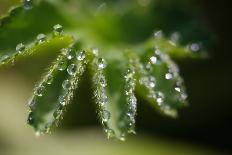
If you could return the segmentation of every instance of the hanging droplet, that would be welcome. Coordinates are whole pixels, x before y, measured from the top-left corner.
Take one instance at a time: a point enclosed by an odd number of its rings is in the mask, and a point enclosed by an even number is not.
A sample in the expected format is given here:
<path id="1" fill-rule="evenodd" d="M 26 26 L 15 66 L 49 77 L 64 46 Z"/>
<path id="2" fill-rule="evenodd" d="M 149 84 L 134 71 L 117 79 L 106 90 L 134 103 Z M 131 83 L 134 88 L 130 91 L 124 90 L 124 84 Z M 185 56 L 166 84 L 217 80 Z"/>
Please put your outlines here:
<path id="1" fill-rule="evenodd" d="M 36 95 L 41 97 L 43 94 L 45 90 L 45 87 L 43 86 L 39 86 L 36 91 L 35 94 Z"/>
<path id="2" fill-rule="evenodd" d="M 106 63 L 104 59 L 103 58 L 99 58 L 98 61 L 98 68 L 100 69 L 104 69 L 106 67 Z"/>
<path id="3" fill-rule="evenodd" d="M 63 61 L 60 61 L 58 65 L 58 70 L 63 71 L 67 68 L 67 63 L 64 59 Z"/>
<path id="4" fill-rule="evenodd" d="M 77 65 L 73 64 L 72 64 L 68 66 L 67 71 L 69 75 L 74 75 L 77 71 Z"/>
<path id="5" fill-rule="evenodd" d="M 48 85 L 52 84 L 53 78 L 53 76 L 51 74 L 47 76 L 47 83 Z"/>
<path id="6" fill-rule="evenodd" d="M 86 52 L 83 50 L 77 53 L 77 60 L 81 61 L 85 59 L 86 55 Z"/>
<path id="7" fill-rule="evenodd" d="M 104 122 L 107 122 L 110 118 L 110 112 L 109 112 L 105 110 L 102 112 L 102 118 Z"/>
<path id="8" fill-rule="evenodd" d="M 67 51 L 67 59 L 71 60 L 71 58 L 72 60 L 75 55 L 75 49 L 73 48 L 69 48 Z"/>
<path id="9" fill-rule="evenodd" d="M 62 34 L 63 30 L 63 26 L 60 25 L 60 24 L 56 24 L 58 25 L 53 26 L 53 33 L 55 36 L 60 35 Z"/>
<path id="10" fill-rule="evenodd" d="M 16 47 L 16 51 L 20 53 L 22 53 L 25 49 L 25 45 L 22 43 L 18 44 Z"/>
<path id="11" fill-rule="evenodd" d="M 63 89 L 67 90 L 68 89 L 71 87 L 71 82 L 69 80 L 65 80 L 62 84 Z"/>
<path id="12" fill-rule="evenodd" d="M 44 42 L 45 40 L 46 42 L 47 36 L 44 34 L 39 34 L 37 37 L 37 44 L 40 44 Z"/>
<path id="13" fill-rule="evenodd" d="M 24 0 L 24 9 L 27 10 L 31 10 L 33 7 L 33 1 L 31 0 Z"/>

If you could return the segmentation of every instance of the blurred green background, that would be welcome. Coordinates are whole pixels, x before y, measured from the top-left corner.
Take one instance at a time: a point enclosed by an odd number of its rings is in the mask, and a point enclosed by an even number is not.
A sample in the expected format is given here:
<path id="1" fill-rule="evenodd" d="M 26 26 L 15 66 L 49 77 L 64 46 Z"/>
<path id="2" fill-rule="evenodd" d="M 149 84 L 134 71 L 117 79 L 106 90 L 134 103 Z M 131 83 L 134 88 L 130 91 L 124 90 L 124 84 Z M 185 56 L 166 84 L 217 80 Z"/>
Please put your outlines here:
<path id="1" fill-rule="evenodd" d="M 232 120 L 231 89 L 230 81 L 232 73 L 231 67 L 232 65 L 230 48 L 231 34 L 231 28 L 230 23 L 231 17 L 231 13 L 229 5 L 229 0 L 213 1 L 207 0 L 198 0 L 187 1 L 181 0 L 174 2 L 171 0 L 160 1 L 145 18 L 139 19 L 130 18 L 132 15 L 125 16 L 125 25 L 122 26 L 129 35 L 121 36 L 117 34 L 113 38 L 108 38 L 107 33 L 102 35 L 114 43 L 118 38 L 123 38 L 123 42 L 134 43 L 147 38 L 153 29 L 163 29 L 166 34 L 176 31 L 181 31 L 183 35 L 183 43 L 193 40 L 200 40 L 204 42 L 205 46 L 208 50 L 209 56 L 208 60 L 199 60 L 195 61 L 187 60 L 177 60 L 186 83 L 190 104 L 188 108 L 182 110 L 178 119 L 171 119 L 160 115 L 141 99 L 139 99 L 138 107 L 137 126 L 137 135 L 129 137 L 126 142 L 120 142 L 107 140 L 97 119 L 91 95 L 92 91 L 90 88 L 89 77 L 86 75 L 78 92 L 75 98 L 75 102 L 70 107 L 60 127 L 52 134 L 36 138 L 32 129 L 26 124 L 27 112 L 26 104 L 35 84 L 39 79 L 44 70 L 48 65 L 52 58 L 50 54 L 19 63 L 12 67 L 0 69 L 0 155 L 11 154 L 19 155 L 44 154 L 97 154 L 101 155 L 120 154 L 144 154 L 155 155 L 172 154 L 182 155 L 232 154 L 232 149 L 231 135 L 232 128 L 230 124 Z M 0 0 L 0 14 L 3 14 L 11 4 L 17 1 Z M 143 21 L 132 28 L 128 23 Z M 207 25 L 207 28 L 202 28 L 197 24 Z M 194 24 L 195 19 L 201 22 Z M 124 5 L 123 0 L 121 5 Z"/>

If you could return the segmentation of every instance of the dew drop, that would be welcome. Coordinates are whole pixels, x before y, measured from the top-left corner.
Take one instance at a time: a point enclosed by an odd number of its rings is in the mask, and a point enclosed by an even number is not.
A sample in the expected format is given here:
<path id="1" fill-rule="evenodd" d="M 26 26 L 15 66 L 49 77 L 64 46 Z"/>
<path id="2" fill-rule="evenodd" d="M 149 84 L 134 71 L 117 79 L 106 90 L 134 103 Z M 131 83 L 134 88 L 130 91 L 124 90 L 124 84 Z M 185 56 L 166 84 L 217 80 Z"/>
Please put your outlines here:
<path id="1" fill-rule="evenodd" d="M 63 26 L 62 26 L 59 24 L 55 25 L 53 27 L 53 33 L 55 36 L 60 35 L 63 31 Z"/>
<path id="2" fill-rule="evenodd" d="M 31 0 L 24 0 L 24 9 L 27 10 L 31 10 L 33 7 L 33 1 Z"/>
<path id="3" fill-rule="evenodd" d="M 36 91 L 35 94 L 36 95 L 41 97 L 43 94 L 45 90 L 45 87 L 43 86 L 39 86 Z"/>
<path id="4" fill-rule="evenodd" d="M 86 52 L 83 50 L 77 53 L 77 60 L 81 61 L 85 59 L 86 55 Z"/>
<path id="5" fill-rule="evenodd" d="M 34 120 L 32 116 L 32 112 L 30 112 L 29 115 L 27 122 L 30 126 L 31 125 L 34 123 Z"/>
<path id="6" fill-rule="evenodd" d="M 99 58 L 98 61 L 98 68 L 100 69 L 104 69 L 106 67 L 106 63 L 104 59 L 103 58 Z"/>
<path id="7" fill-rule="evenodd" d="M 37 44 L 40 44 L 46 41 L 47 37 L 45 34 L 39 34 L 37 37 Z"/>
<path id="8" fill-rule="evenodd" d="M 93 47 L 92 52 L 95 56 L 98 56 L 99 52 L 99 49 L 98 48 L 94 48 Z"/>
<path id="9" fill-rule="evenodd" d="M 30 110 L 35 110 L 36 99 L 34 98 L 33 97 L 29 103 L 29 106 Z"/>
<path id="10" fill-rule="evenodd" d="M 63 89 L 67 90 L 68 89 L 71 87 L 71 82 L 69 80 L 65 80 L 62 84 Z"/>
<path id="11" fill-rule="evenodd" d="M 41 132 L 40 131 L 36 131 L 35 135 L 37 136 L 35 137 L 39 137 L 41 134 Z"/>
<path id="12" fill-rule="evenodd" d="M 107 133 L 107 137 L 108 139 L 111 138 L 115 136 L 115 132 L 111 129 L 106 129 L 105 132 Z"/>
<path id="13" fill-rule="evenodd" d="M 21 43 L 16 46 L 16 50 L 17 52 L 22 53 L 22 51 L 26 50 L 25 49 L 25 45 L 22 43 Z"/>
<path id="14" fill-rule="evenodd" d="M 148 84 L 150 88 L 154 88 L 155 86 L 155 78 L 151 76 L 150 78 L 149 76 L 149 84 Z"/>
<path id="15" fill-rule="evenodd" d="M 53 78 L 53 76 L 52 75 L 48 75 L 47 78 L 47 83 L 48 85 L 52 84 Z"/>
<path id="16" fill-rule="evenodd" d="M 181 88 L 179 87 L 175 87 L 175 90 L 180 93 L 181 92 Z"/>
<path id="17" fill-rule="evenodd" d="M 170 80 L 174 78 L 174 77 L 173 73 L 166 73 L 165 75 L 165 79 Z"/>
<path id="18" fill-rule="evenodd" d="M 69 75 L 74 75 L 77 71 L 77 65 L 73 64 L 72 64 L 68 66 L 67 71 Z"/>
<path id="19" fill-rule="evenodd" d="M 153 56 L 149 58 L 151 59 L 150 60 L 151 64 L 156 64 L 158 60 L 157 61 L 157 57 Z"/>
<path id="20" fill-rule="evenodd" d="M 174 46 L 176 46 L 177 42 L 178 43 L 180 39 L 180 34 L 177 32 L 175 32 L 171 34 L 170 39 L 170 43 Z"/>
<path id="21" fill-rule="evenodd" d="M 161 106 L 164 100 L 164 94 L 160 92 L 159 91 L 156 95 L 156 99 L 159 106 L 160 105 Z"/>
<path id="22" fill-rule="evenodd" d="M 62 95 L 63 96 L 59 96 L 59 100 L 58 98 L 60 104 L 63 106 L 65 106 L 66 102 L 66 97 Z"/>
<path id="23" fill-rule="evenodd" d="M 59 62 L 58 66 L 58 70 L 63 71 L 67 68 L 67 62 L 64 60 L 63 60 Z"/>
<path id="24" fill-rule="evenodd" d="M 201 44 L 199 43 L 193 43 L 189 45 L 189 50 L 193 52 L 197 52 L 201 50 Z"/>
<path id="25" fill-rule="evenodd" d="M 109 112 L 105 110 L 104 109 L 102 113 L 103 121 L 103 122 L 107 122 L 110 118 L 110 112 Z"/>
<path id="26" fill-rule="evenodd" d="M 125 134 L 121 134 L 119 138 L 119 140 L 124 141 L 125 141 Z"/>
<path id="27" fill-rule="evenodd" d="M 0 57 L 0 62 L 5 61 L 10 58 L 8 55 L 3 55 L 5 56 Z"/>
<path id="28" fill-rule="evenodd" d="M 101 77 L 99 81 L 102 87 L 106 87 L 107 85 L 106 79 L 102 77 Z"/>
<path id="29" fill-rule="evenodd" d="M 154 32 L 154 35 L 155 39 L 159 39 L 163 37 L 163 31 L 161 30 Z"/>
<path id="30" fill-rule="evenodd" d="M 57 119 L 61 116 L 62 112 L 63 106 L 61 106 L 53 113 L 53 117 L 56 119 Z"/>
<path id="31" fill-rule="evenodd" d="M 71 58 L 72 60 L 75 55 L 75 49 L 73 48 L 69 48 L 67 51 L 67 59 L 71 60 Z"/>

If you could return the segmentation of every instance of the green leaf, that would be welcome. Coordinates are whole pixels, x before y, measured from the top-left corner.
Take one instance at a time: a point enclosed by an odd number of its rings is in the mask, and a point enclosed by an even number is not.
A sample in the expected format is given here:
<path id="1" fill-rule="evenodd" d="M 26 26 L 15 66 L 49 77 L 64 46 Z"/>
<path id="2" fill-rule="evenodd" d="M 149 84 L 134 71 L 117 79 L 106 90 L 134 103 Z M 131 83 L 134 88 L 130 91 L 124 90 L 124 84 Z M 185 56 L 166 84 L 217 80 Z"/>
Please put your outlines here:
<path id="1" fill-rule="evenodd" d="M 187 105 L 187 96 L 183 82 L 183 80 L 179 74 L 179 69 L 177 65 L 172 61 L 168 55 L 156 47 L 155 49 L 150 49 L 146 51 L 144 55 L 140 58 L 135 55 L 131 54 L 134 58 L 133 60 L 137 70 L 137 93 L 147 100 L 157 109 L 163 113 L 170 116 L 175 117 L 177 116 L 177 110 Z"/>
<path id="2" fill-rule="evenodd" d="M 30 111 L 28 122 L 31 126 L 33 126 L 38 133 L 50 132 L 52 126 L 57 125 L 62 118 L 63 113 L 68 105 L 72 100 L 75 91 L 78 85 L 80 79 L 85 70 L 88 61 L 85 57 L 85 52 L 81 51 L 76 52 L 76 49 L 72 48 L 62 49 L 62 54 L 58 56 L 58 57 L 54 63 L 38 85 L 36 87 L 29 103 Z"/>
<path id="3" fill-rule="evenodd" d="M 62 15 L 59 13 L 58 9 L 54 7 L 45 1 L 41 1 L 43 2 L 34 4 L 33 8 L 29 10 L 25 9 L 22 5 L 15 7 L 9 11 L 9 14 L 5 16 L 0 19 L 0 43 L 1 41 L 0 48 L 0 62 L 7 58 L 8 57 L 12 57 L 18 53 L 18 51 L 16 51 L 16 46 L 20 44 L 21 43 L 27 45 L 31 44 L 35 39 L 34 37 L 39 34 L 41 33 L 46 34 L 50 33 L 52 30 L 52 26 L 59 23 L 66 27 L 70 26 L 69 25 L 66 19 L 64 19 Z"/>
<path id="4" fill-rule="evenodd" d="M 93 72 L 93 77 L 94 95 L 96 99 L 99 118 L 109 139 L 115 137 L 121 140 L 125 140 L 126 135 L 129 133 L 135 133 L 134 129 L 135 127 L 136 103 L 136 99 L 134 95 L 135 84 L 135 80 L 134 75 L 135 73 L 133 69 L 126 60 L 114 59 L 107 59 L 105 60 L 95 55 L 91 63 L 91 72 Z M 96 49 L 92 50 L 96 52 Z"/>

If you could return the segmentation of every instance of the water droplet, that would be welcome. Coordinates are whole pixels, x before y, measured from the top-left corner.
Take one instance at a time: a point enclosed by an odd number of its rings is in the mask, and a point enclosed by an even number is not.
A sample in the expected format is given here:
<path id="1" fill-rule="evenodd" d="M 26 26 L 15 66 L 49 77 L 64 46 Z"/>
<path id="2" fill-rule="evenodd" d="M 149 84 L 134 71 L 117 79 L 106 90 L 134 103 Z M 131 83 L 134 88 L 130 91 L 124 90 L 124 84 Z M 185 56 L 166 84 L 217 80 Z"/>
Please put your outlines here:
<path id="1" fill-rule="evenodd" d="M 201 44 L 199 43 L 193 43 L 189 45 L 189 50 L 193 52 L 197 52 L 201 50 Z"/>
<path id="2" fill-rule="evenodd" d="M 41 134 L 41 132 L 40 131 L 36 131 L 35 135 L 37 136 L 35 137 L 39 137 Z"/>
<path id="3" fill-rule="evenodd" d="M 149 58 L 151 59 L 150 60 L 151 64 L 156 64 L 158 60 L 157 61 L 157 57 L 153 56 Z"/>
<path id="4" fill-rule="evenodd" d="M 53 116 L 56 120 L 57 119 L 62 115 L 63 108 L 63 105 L 61 106 L 54 112 Z"/>
<path id="5" fill-rule="evenodd" d="M 86 52 L 83 50 L 77 53 L 77 60 L 81 61 L 85 59 L 86 55 Z"/>
<path id="6" fill-rule="evenodd" d="M 20 53 L 22 53 L 25 49 L 25 45 L 22 43 L 18 44 L 16 47 L 16 51 Z"/>
<path id="7" fill-rule="evenodd" d="M 125 141 L 125 134 L 121 134 L 119 138 L 119 140 L 124 141 Z"/>
<path id="8" fill-rule="evenodd" d="M 5 61 L 10 58 L 8 55 L 3 55 L 5 56 L 0 57 L 0 62 Z"/>
<path id="9" fill-rule="evenodd" d="M 24 0 L 24 9 L 27 10 L 31 10 L 33 7 L 33 1 L 31 0 Z"/>
<path id="10" fill-rule="evenodd" d="M 155 86 L 155 78 L 151 76 L 149 77 L 149 81 L 148 85 L 150 88 L 154 88 Z"/>
<path id="11" fill-rule="evenodd" d="M 99 54 L 99 49 L 98 48 L 94 48 L 93 47 L 92 52 L 95 56 L 98 56 Z"/>
<path id="12" fill-rule="evenodd" d="M 48 75 L 47 78 L 47 84 L 50 84 L 48 85 L 52 84 L 53 78 L 53 76 L 52 75 Z"/>
<path id="13" fill-rule="evenodd" d="M 63 89 L 67 90 L 68 89 L 71 87 L 71 82 L 69 80 L 65 80 L 62 84 Z"/>
<path id="14" fill-rule="evenodd" d="M 106 67 L 106 63 L 104 59 L 103 58 L 99 58 L 98 61 L 98 68 L 100 69 L 104 69 Z"/>
<path id="15" fill-rule="evenodd" d="M 176 46 L 177 42 L 178 43 L 180 39 L 180 34 L 178 32 L 174 32 L 173 34 L 172 32 L 170 39 L 170 43 L 174 46 Z"/>
<path id="16" fill-rule="evenodd" d="M 175 87 L 175 90 L 180 93 L 181 92 L 181 88 L 179 87 Z"/>
<path id="17" fill-rule="evenodd" d="M 75 55 L 75 49 L 73 48 L 69 48 L 67 51 L 67 59 L 71 60 Z"/>
<path id="18" fill-rule="evenodd" d="M 106 106 L 104 105 L 108 103 L 108 99 L 106 95 L 104 94 L 102 95 L 101 95 L 99 99 L 99 104 L 102 106 Z"/>
<path id="19" fill-rule="evenodd" d="M 163 37 L 163 31 L 161 30 L 154 32 L 154 35 L 155 39 L 159 39 Z"/>
<path id="20" fill-rule="evenodd" d="M 32 98 L 30 102 L 29 100 L 29 107 L 31 111 L 35 110 L 36 99 L 34 98 Z"/>
<path id="21" fill-rule="evenodd" d="M 164 100 L 164 94 L 160 92 L 159 91 L 156 95 L 156 99 L 159 106 L 160 105 L 161 106 Z"/>
<path id="22" fill-rule="evenodd" d="M 45 40 L 46 42 L 47 36 L 44 34 L 39 34 L 37 37 L 37 44 L 40 44 L 44 42 Z"/>
<path id="23" fill-rule="evenodd" d="M 106 87 L 107 85 L 106 79 L 102 77 L 101 77 L 99 81 L 102 87 Z"/>
<path id="24" fill-rule="evenodd" d="M 103 122 L 107 122 L 110 118 L 110 112 L 109 112 L 105 110 L 103 110 L 102 115 Z"/>
<path id="25" fill-rule="evenodd" d="M 27 122 L 30 126 L 31 125 L 34 123 L 34 120 L 32 116 L 33 115 L 32 112 L 30 112 L 28 118 Z"/>
<path id="26" fill-rule="evenodd" d="M 43 94 L 45 90 L 45 87 L 43 86 L 39 86 L 36 91 L 35 94 L 36 95 L 41 97 Z"/>
<path id="27" fill-rule="evenodd" d="M 58 66 L 58 70 L 63 71 L 67 68 L 67 62 L 64 60 L 63 60 L 59 62 Z"/>
<path id="28" fill-rule="evenodd" d="M 74 75 L 77 71 L 77 65 L 73 64 L 72 64 L 68 66 L 67 71 L 69 75 Z"/>
<path id="29" fill-rule="evenodd" d="M 171 72 L 165 74 L 165 79 L 170 80 L 174 78 L 174 77 L 173 73 L 169 73 Z"/>
<path id="30" fill-rule="evenodd" d="M 55 36 L 60 35 L 63 31 L 63 26 L 59 25 L 61 24 L 56 24 L 58 25 L 53 26 L 53 32 Z"/>
<path id="31" fill-rule="evenodd" d="M 104 131 L 108 134 L 107 135 L 108 140 L 109 138 L 113 138 L 115 136 L 115 132 L 111 129 L 107 129 Z"/>
<path id="32" fill-rule="evenodd" d="M 63 106 L 67 105 L 66 104 L 66 97 L 62 95 L 63 96 L 59 96 L 59 100 L 58 98 L 60 104 Z"/>

